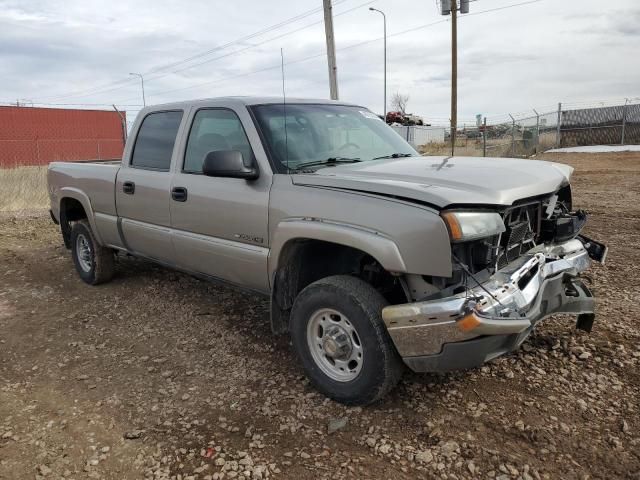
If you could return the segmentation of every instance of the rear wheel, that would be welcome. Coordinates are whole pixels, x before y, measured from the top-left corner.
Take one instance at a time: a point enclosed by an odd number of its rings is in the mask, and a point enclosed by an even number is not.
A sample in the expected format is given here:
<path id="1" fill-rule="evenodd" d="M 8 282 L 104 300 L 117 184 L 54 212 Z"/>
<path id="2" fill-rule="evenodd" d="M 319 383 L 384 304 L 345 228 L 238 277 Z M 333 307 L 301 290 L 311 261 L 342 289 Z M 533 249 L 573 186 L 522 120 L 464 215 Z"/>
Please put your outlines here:
<path id="1" fill-rule="evenodd" d="M 72 255 L 75 267 L 81 279 L 90 285 L 95 285 L 109 281 L 113 275 L 115 267 L 115 263 L 113 250 L 99 245 L 92 234 L 91 229 L 87 220 L 81 220 L 73 224 L 70 237 Z"/>
<path id="2" fill-rule="evenodd" d="M 403 364 L 386 330 L 380 313 L 387 303 L 380 293 L 361 279 L 344 275 L 339 275 L 318 280 L 305 288 L 296 299 L 292 311 L 290 328 L 294 347 L 311 382 L 320 392 L 337 401 L 350 405 L 365 405 L 379 400 L 398 383 L 402 374 Z"/>

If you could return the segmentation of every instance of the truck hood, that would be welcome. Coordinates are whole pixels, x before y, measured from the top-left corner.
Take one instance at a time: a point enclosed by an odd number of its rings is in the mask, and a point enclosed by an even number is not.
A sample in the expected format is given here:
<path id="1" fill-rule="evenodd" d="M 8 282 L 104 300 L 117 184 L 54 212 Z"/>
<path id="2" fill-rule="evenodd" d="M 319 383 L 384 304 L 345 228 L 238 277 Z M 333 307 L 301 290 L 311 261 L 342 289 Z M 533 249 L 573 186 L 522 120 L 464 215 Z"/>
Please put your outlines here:
<path id="1" fill-rule="evenodd" d="M 573 168 L 566 165 L 543 161 L 520 159 L 428 156 L 378 160 L 322 168 L 313 173 L 292 174 L 293 184 L 357 191 L 405 198 L 427 203 L 438 208 L 443 208 L 452 205 L 495 205 L 508 206 L 521 199 L 552 193 L 568 182 Z"/>

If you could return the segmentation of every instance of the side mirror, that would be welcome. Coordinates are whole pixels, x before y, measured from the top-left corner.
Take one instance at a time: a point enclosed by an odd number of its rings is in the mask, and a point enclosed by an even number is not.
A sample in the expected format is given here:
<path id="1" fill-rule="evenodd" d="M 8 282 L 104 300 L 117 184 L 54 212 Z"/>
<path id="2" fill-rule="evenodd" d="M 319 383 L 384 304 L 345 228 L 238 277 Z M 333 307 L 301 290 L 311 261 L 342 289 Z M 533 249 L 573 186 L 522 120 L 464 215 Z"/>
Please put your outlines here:
<path id="1" fill-rule="evenodd" d="M 208 152 L 206 155 L 203 164 L 203 174 L 207 176 L 216 177 L 239 178 L 250 180 L 258 179 L 259 173 L 255 165 L 246 166 L 242 152 L 235 150 L 220 150 Z"/>

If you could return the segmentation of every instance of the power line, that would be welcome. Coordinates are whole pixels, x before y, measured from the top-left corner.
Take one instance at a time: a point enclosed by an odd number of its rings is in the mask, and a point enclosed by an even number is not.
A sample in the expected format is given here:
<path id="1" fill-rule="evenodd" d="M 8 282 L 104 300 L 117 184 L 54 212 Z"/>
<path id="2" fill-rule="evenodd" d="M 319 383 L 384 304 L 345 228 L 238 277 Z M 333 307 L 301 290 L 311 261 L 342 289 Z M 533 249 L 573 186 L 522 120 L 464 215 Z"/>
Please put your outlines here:
<path id="1" fill-rule="evenodd" d="M 282 27 L 294 22 L 308 17 L 314 14 L 322 11 L 322 7 L 318 7 L 281 22 L 254 33 L 220 46 L 175 62 L 151 69 L 147 74 L 153 73 L 159 70 L 164 70 L 197 59 L 228 47 L 234 44 L 246 41 Z M 344 3 L 349 0 L 337 0 L 336 5 Z"/>
<path id="2" fill-rule="evenodd" d="M 34 102 L 28 102 L 33 106 L 81 106 L 85 107 L 102 106 L 112 107 L 112 103 L 56 103 Z M 119 104 L 119 106 L 124 107 L 141 107 L 144 105 L 138 104 Z M 5 105 L 11 106 L 11 105 L 15 106 L 15 102 L 6 101 L 2 101 L 0 104 Z"/>
<path id="3" fill-rule="evenodd" d="M 170 74 L 182 72 L 182 71 L 194 68 L 225 58 L 256 48 L 284 37 L 298 32 L 319 24 L 323 23 L 323 19 L 303 26 L 298 28 L 273 37 L 271 37 L 258 43 L 236 50 L 214 58 L 208 59 L 198 63 L 186 66 L 182 68 L 153 77 L 148 81 L 160 79 Z M 369 4 L 373 3 L 378 0 L 369 0 L 369 1 L 334 15 L 334 17 L 346 14 Z"/>
<path id="4" fill-rule="evenodd" d="M 178 88 L 166 90 L 158 92 L 151 92 L 152 95 L 161 95 L 206 86 L 212 85 L 226 81 L 244 77 L 271 70 L 277 69 L 281 67 L 280 62 L 279 64 L 231 76 Z M 530 0 L 527 1 L 490 9 L 478 11 L 473 13 L 466 14 L 463 18 L 473 15 L 479 15 L 521 6 L 539 2 L 544 0 Z M 388 34 L 386 38 L 390 38 L 403 35 L 439 24 L 448 22 L 448 18 L 413 27 L 393 34 Z M 337 51 L 343 51 L 355 48 L 382 40 L 385 37 L 379 37 L 337 49 Z M 285 65 L 290 65 L 306 61 L 323 56 L 327 53 L 325 51 L 285 63 Z M 253 48 L 308 27 L 315 24 L 311 24 L 306 26 L 276 37 L 271 38 L 245 49 Z M 349 9 L 338 14 L 336 16 L 344 14 L 371 3 L 376 0 L 372 0 L 353 8 Z"/>
<path id="5" fill-rule="evenodd" d="M 261 30 L 237 39 L 215 48 L 172 63 L 153 68 L 144 73 L 145 75 L 159 72 L 168 68 L 179 65 L 226 48 L 235 44 L 240 43 L 264 34 L 317 13 L 322 12 L 322 7 L 317 7 Z M 106 92 L 121 88 L 131 83 L 131 79 L 128 78 L 108 83 L 104 85 L 66 94 L 51 96 L 42 98 L 49 98 L 52 100 L 60 100 L 65 98 L 92 95 L 92 94 L 103 93 L 102 89 L 109 87 L 114 87 L 103 91 Z M 335 3 L 340 4 L 350 0 L 339 0 Z"/>
<path id="6" fill-rule="evenodd" d="M 258 43 L 236 50 L 214 58 L 205 60 L 196 64 L 188 65 L 182 68 L 165 73 L 161 73 L 147 80 L 147 83 L 167 76 L 168 75 L 178 73 L 185 70 L 198 67 L 208 63 L 235 55 L 256 48 L 284 37 L 298 32 L 319 24 L 323 23 L 323 19 L 303 26 L 301 27 L 267 39 Z M 346 14 L 369 4 L 373 3 L 378 0 L 370 0 L 366 2 L 336 14 L 334 17 Z M 89 94 L 101 94 L 120 89 L 123 86 L 117 86 L 104 90 L 99 90 Z"/>
<path id="7" fill-rule="evenodd" d="M 252 75 L 257 73 L 261 73 L 265 71 L 277 69 L 281 67 L 280 62 L 279 64 L 232 76 L 183 87 L 157 92 L 152 92 L 153 95 L 161 95 L 174 92 L 187 90 L 193 88 L 212 85 L 225 81 Z M 404 35 L 415 31 L 434 26 L 439 24 L 448 22 L 448 19 L 444 19 L 406 29 L 402 31 L 387 35 L 388 38 Z M 498 10 L 502 10 L 532 3 L 543 1 L 544 0 L 529 0 L 529 1 L 481 11 L 475 12 L 474 15 L 492 12 Z M 336 49 L 336 51 L 343 51 L 359 47 L 368 44 L 376 42 L 384 39 L 384 37 L 379 37 L 373 39 L 367 40 L 341 48 Z M 325 51 L 285 63 L 286 66 L 306 61 L 326 55 Z M 466 16 L 472 15 L 468 13 Z"/>
<path id="8" fill-rule="evenodd" d="M 481 11 L 468 13 L 464 16 L 471 16 L 498 11 L 526 5 L 540 2 L 545 0 L 529 0 L 523 2 L 489 9 Z"/>

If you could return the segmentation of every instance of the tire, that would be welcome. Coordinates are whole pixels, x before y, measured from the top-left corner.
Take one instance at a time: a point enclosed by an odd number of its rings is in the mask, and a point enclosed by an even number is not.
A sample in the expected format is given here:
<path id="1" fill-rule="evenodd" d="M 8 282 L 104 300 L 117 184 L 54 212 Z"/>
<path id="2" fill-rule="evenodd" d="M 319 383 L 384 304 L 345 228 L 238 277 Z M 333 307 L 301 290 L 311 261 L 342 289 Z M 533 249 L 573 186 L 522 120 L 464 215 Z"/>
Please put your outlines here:
<path id="1" fill-rule="evenodd" d="M 311 284 L 300 292 L 294 303 L 290 319 L 290 331 L 294 348 L 310 381 L 318 391 L 338 402 L 348 405 L 367 405 L 379 400 L 395 387 L 402 375 L 404 365 L 395 348 L 383 322 L 381 313 L 387 302 L 381 294 L 361 279 L 345 275 L 339 275 L 321 279 Z"/>
<path id="2" fill-rule="evenodd" d="M 113 276 L 115 265 L 114 254 L 112 249 L 106 248 L 99 245 L 96 241 L 87 220 L 81 220 L 73 224 L 70 235 L 72 256 L 76 270 L 83 281 L 91 285 L 97 285 L 109 281 Z"/>

